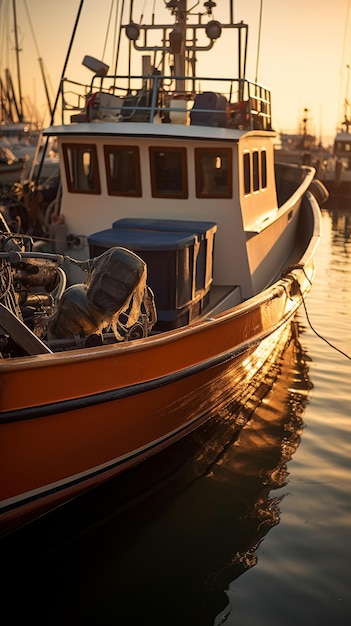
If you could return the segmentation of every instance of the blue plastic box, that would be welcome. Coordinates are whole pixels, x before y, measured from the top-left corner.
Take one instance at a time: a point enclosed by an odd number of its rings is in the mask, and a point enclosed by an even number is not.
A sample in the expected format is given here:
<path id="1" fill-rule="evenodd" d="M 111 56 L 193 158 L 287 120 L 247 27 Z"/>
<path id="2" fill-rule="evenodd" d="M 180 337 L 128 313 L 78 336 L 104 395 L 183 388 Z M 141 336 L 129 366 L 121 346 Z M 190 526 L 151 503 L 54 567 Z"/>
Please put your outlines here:
<path id="1" fill-rule="evenodd" d="M 197 317 L 202 312 L 208 301 L 210 287 L 212 283 L 214 236 L 218 226 L 212 222 L 136 218 L 125 218 L 114 222 L 112 228 L 92 234 L 88 239 L 91 257 L 97 256 L 114 246 L 119 246 L 132 250 L 147 263 L 148 283 L 154 293 L 158 319 L 155 328 L 161 330 L 176 328 L 186 324 Z"/>
<path id="2" fill-rule="evenodd" d="M 204 290 L 203 296 L 207 292 L 211 285 L 213 280 L 213 264 L 214 242 L 215 234 L 217 230 L 217 223 L 205 221 L 187 220 L 153 219 L 149 218 L 122 218 L 113 223 L 113 228 L 122 228 L 135 229 L 140 231 L 149 230 L 154 231 L 191 233 L 196 235 L 199 243 L 195 251 L 195 267 L 196 281 L 195 286 L 196 292 Z"/>
<path id="3" fill-rule="evenodd" d="M 111 228 L 91 235 L 88 239 L 91 257 L 98 256 L 113 246 L 123 247 L 133 251 L 146 262 L 148 277 L 147 281 L 154 293 L 158 319 L 158 328 L 162 327 L 160 322 L 165 321 L 170 328 L 182 325 L 182 315 L 186 310 L 190 311 L 194 304 L 195 288 L 195 274 L 194 253 L 196 241 L 196 235 L 189 233 L 145 231 L 123 228 Z"/>

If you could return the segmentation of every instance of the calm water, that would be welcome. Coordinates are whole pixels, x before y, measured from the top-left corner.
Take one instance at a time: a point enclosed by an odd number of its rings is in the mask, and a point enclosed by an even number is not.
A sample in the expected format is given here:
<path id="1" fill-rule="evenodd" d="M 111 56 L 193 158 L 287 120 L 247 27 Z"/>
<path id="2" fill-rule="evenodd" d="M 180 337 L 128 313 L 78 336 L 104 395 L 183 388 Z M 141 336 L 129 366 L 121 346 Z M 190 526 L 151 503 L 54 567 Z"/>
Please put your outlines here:
<path id="1" fill-rule="evenodd" d="M 7 624 L 31 622 L 48 625 L 97 625 L 210 626 L 221 624 L 241 626 L 348 626 L 351 622 L 351 418 L 350 399 L 351 361 L 340 352 L 351 355 L 351 211 L 323 211 L 323 235 L 317 254 L 317 275 L 306 304 L 309 321 L 317 332 L 338 348 L 339 352 L 313 333 L 303 309 L 299 312 L 297 334 L 272 372 L 271 389 L 240 433 L 229 424 L 219 430 L 222 446 L 216 446 L 209 426 L 196 436 L 203 445 L 195 453 L 190 442 L 181 452 L 175 448 L 126 480 L 118 480 L 62 510 L 2 543 L 2 568 L 6 581 L 2 588 L 1 610 Z M 138 486 L 133 503 L 117 504 L 116 493 L 129 494 L 131 486 Z M 153 490 L 147 488 L 159 474 L 164 478 Z M 171 462 L 172 471 L 168 476 L 165 470 Z M 189 462 L 183 463 L 186 450 Z"/>

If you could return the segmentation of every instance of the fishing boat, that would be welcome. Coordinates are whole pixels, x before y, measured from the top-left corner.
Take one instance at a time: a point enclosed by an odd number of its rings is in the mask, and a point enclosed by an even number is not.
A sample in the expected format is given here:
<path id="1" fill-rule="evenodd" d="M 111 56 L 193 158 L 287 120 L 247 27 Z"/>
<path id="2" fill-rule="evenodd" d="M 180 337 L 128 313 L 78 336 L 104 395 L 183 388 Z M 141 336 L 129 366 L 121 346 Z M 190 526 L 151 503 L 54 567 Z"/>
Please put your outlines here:
<path id="1" fill-rule="evenodd" d="M 335 200 L 340 201 L 344 200 L 347 201 L 351 199 L 351 159 L 350 155 L 351 145 L 351 135 L 349 128 L 351 124 L 351 120 L 345 115 L 343 122 L 335 137 L 332 153 L 325 159 L 323 168 L 320 174 L 320 178 L 327 189 L 330 197 L 329 203 Z"/>
<path id="2" fill-rule="evenodd" d="M 323 167 L 320 173 L 320 178 L 324 185 L 327 189 L 329 194 L 328 206 L 334 206 L 335 208 L 341 203 L 347 202 L 351 200 L 351 159 L 350 155 L 351 145 L 351 135 L 350 128 L 351 124 L 350 107 L 350 102 L 348 97 L 349 87 L 349 76 L 350 66 L 346 65 L 346 84 L 342 115 L 340 115 L 341 121 L 338 125 L 332 148 L 329 155 L 324 158 Z"/>
<path id="3" fill-rule="evenodd" d="M 308 108 L 304 108 L 302 117 L 299 123 L 297 132 L 291 133 L 281 132 L 279 136 L 278 141 L 275 145 L 275 160 L 278 162 L 286 162 L 307 165 L 312 165 L 316 170 L 318 175 L 323 161 L 327 154 L 327 149 L 323 148 L 321 141 L 314 134 Z"/>
<path id="4" fill-rule="evenodd" d="M 24 158 L 20 158 L 15 155 L 9 147 L 0 144 L 0 192 L 3 187 L 7 188 L 11 187 L 13 183 L 21 181 L 23 179 L 27 165 L 27 160 Z"/>
<path id="5" fill-rule="evenodd" d="M 61 198 L 48 217 L 51 249 L 22 232 L 11 233 L 4 220 L 0 242 L 1 282 L 0 307 L 1 382 L 0 529 L 5 534 L 149 458 L 195 431 L 230 401 L 239 404 L 255 393 L 261 369 L 288 339 L 292 319 L 310 289 L 314 274 L 314 252 L 320 236 L 320 205 L 327 196 L 312 167 L 274 163 L 274 133 L 271 115 L 271 95 L 269 89 L 245 77 L 248 25 L 234 21 L 233 2 L 229 2 L 226 20 L 217 21 L 215 2 L 204 2 L 202 13 L 194 13 L 185 0 L 166 3 L 160 23 L 154 18 L 147 24 L 120 15 L 121 40 L 126 36 L 128 73 L 124 74 L 87 55 L 82 63 L 90 75 L 86 85 L 62 79 L 63 121 L 44 130 L 45 137 L 57 137 L 61 175 Z M 221 78 L 216 63 L 213 78 L 205 78 L 197 72 L 197 60 L 203 55 L 206 64 L 223 39 L 237 65 Z M 139 55 L 142 73 L 133 75 L 134 55 Z"/>
<path id="6" fill-rule="evenodd" d="M 0 4 L 0 18 L 2 29 L 2 37 L 8 46 L 8 50 L 3 51 L 3 56 L 7 63 L 15 67 L 15 72 L 11 71 L 10 67 L 6 67 L 0 77 L 0 146 L 5 150 L 9 150 L 15 158 L 17 163 L 22 163 L 26 166 L 21 169 L 12 166 L 12 176 L 6 176 L 6 169 L 10 172 L 10 168 L 1 167 L 0 184 L 9 186 L 13 183 L 31 182 L 35 178 L 41 156 L 42 142 L 42 128 L 41 115 L 28 97 L 23 95 L 21 75 L 21 54 L 23 50 L 19 42 L 19 34 L 22 28 L 18 23 L 16 0 L 5 2 Z M 53 143 L 51 149 L 46 151 L 41 168 L 41 183 L 59 169 Z M 48 110 L 51 114 L 51 106 L 47 82 L 44 70 L 43 59 L 39 57 L 40 72 L 47 100 Z M 27 16 L 31 33 L 34 37 L 33 27 L 27 10 Z M 34 36 L 35 47 L 36 41 Z"/>

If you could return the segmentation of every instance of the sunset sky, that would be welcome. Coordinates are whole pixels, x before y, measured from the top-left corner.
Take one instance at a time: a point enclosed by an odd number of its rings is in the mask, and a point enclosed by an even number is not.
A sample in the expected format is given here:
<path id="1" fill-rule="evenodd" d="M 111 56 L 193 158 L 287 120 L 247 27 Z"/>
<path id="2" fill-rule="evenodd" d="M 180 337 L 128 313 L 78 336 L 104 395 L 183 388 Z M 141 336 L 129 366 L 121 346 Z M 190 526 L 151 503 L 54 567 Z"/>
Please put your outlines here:
<path id="1" fill-rule="evenodd" d="M 262 23 L 258 61 L 258 81 L 272 90 L 273 126 L 279 132 L 297 132 L 305 108 L 309 109 L 310 130 L 326 143 L 330 143 L 343 116 L 345 96 L 349 97 L 347 65 L 351 63 L 351 0 L 262 0 Z M 52 102 L 55 98 L 81 0 L 17 0 L 17 19 L 19 30 L 22 94 L 35 102 L 46 124 L 49 120 L 43 83 L 40 73 L 38 58 L 42 57 Z M 66 73 L 71 80 L 90 79 L 90 72 L 80 64 L 86 54 L 102 59 L 111 0 L 85 0 Z M 255 79 L 258 47 L 258 32 L 261 0 L 234 0 L 235 21 L 243 21 L 249 24 L 249 53 L 247 78 Z M 13 79 L 17 81 L 14 51 L 14 36 L 8 25 L 12 17 L 12 0 L 0 0 L 0 74 L 3 78 L 5 68 L 10 67 Z M 143 12 L 145 22 L 154 8 L 156 14 L 164 10 L 164 0 L 134 0 L 136 22 Z M 218 66 L 224 74 L 227 66 L 229 75 L 232 66 L 230 60 L 237 53 L 228 48 L 225 53 L 218 51 Z M 212 17 L 220 21 L 227 17 L 227 0 L 218 0 Z M 112 49 L 106 46 L 107 55 L 103 60 L 110 65 Z M 188 6 L 194 6 L 197 0 L 190 0 Z M 203 7 L 202 0 L 195 11 Z"/>

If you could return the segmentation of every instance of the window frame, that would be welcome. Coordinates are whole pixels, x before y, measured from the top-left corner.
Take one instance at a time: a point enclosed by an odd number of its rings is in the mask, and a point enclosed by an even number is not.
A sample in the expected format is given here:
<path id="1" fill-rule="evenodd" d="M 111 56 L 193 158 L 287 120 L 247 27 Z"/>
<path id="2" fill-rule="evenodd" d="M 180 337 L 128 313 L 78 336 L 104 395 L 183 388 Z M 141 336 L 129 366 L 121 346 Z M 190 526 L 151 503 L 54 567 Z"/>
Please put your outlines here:
<path id="1" fill-rule="evenodd" d="M 260 175 L 261 190 L 265 190 L 267 187 L 267 154 L 266 149 L 262 149 L 261 152 L 261 159 L 260 157 L 261 165 L 261 177 Z"/>
<path id="2" fill-rule="evenodd" d="M 141 175 L 140 162 L 140 151 L 138 146 L 134 145 L 105 144 L 103 147 L 106 178 L 108 193 L 111 196 L 136 197 L 141 197 L 142 195 Z M 128 151 L 133 153 L 134 168 L 135 176 L 135 191 L 117 191 L 112 189 L 112 179 L 110 170 L 109 155 L 115 151 L 121 151 L 123 150 Z"/>
<path id="3" fill-rule="evenodd" d="M 266 149 L 254 149 L 252 150 L 245 150 L 243 153 L 243 177 L 244 195 L 248 196 L 253 193 L 264 191 L 267 189 L 267 154 Z"/>
<path id="4" fill-rule="evenodd" d="M 229 199 L 233 197 L 233 182 L 232 167 L 233 159 L 232 148 L 226 147 L 215 148 L 207 147 L 198 147 L 194 149 L 195 169 L 195 178 L 196 198 L 206 198 Z M 227 178 L 226 191 L 222 193 L 205 193 L 201 191 L 201 166 L 200 157 L 204 154 L 212 154 L 217 157 L 221 157 L 225 156 L 227 160 Z"/>
<path id="5" fill-rule="evenodd" d="M 157 198 L 169 198 L 184 199 L 188 198 L 188 186 L 187 163 L 187 152 L 186 148 L 182 147 L 166 146 L 168 147 L 158 146 L 149 146 L 149 159 L 150 171 L 151 193 L 152 197 Z M 181 157 L 181 173 L 182 187 L 178 194 L 173 190 L 169 192 L 163 191 L 159 191 L 157 188 L 157 177 L 155 161 L 155 155 L 160 152 L 166 153 L 168 152 L 179 153 Z"/>
<path id="6" fill-rule="evenodd" d="M 247 151 L 243 152 L 243 177 L 244 195 L 246 196 L 250 195 L 252 190 L 251 179 L 251 155 L 250 151 Z"/>
<path id="7" fill-rule="evenodd" d="M 254 149 L 252 152 L 252 192 L 254 193 L 260 191 L 261 187 L 260 172 L 260 154 L 258 149 Z"/>
<path id="8" fill-rule="evenodd" d="M 97 145 L 90 143 L 68 143 L 66 142 L 62 144 L 62 150 L 67 186 L 69 192 L 72 193 L 95 195 L 101 194 L 101 186 L 97 152 Z M 71 169 L 68 154 L 69 150 L 74 151 L 82 150 L 91 152 L 92 172 L 93 174 L 91 179 L 93 183 L 93 187 L 86 189 L 76 187 L 72 184 Z"/>

